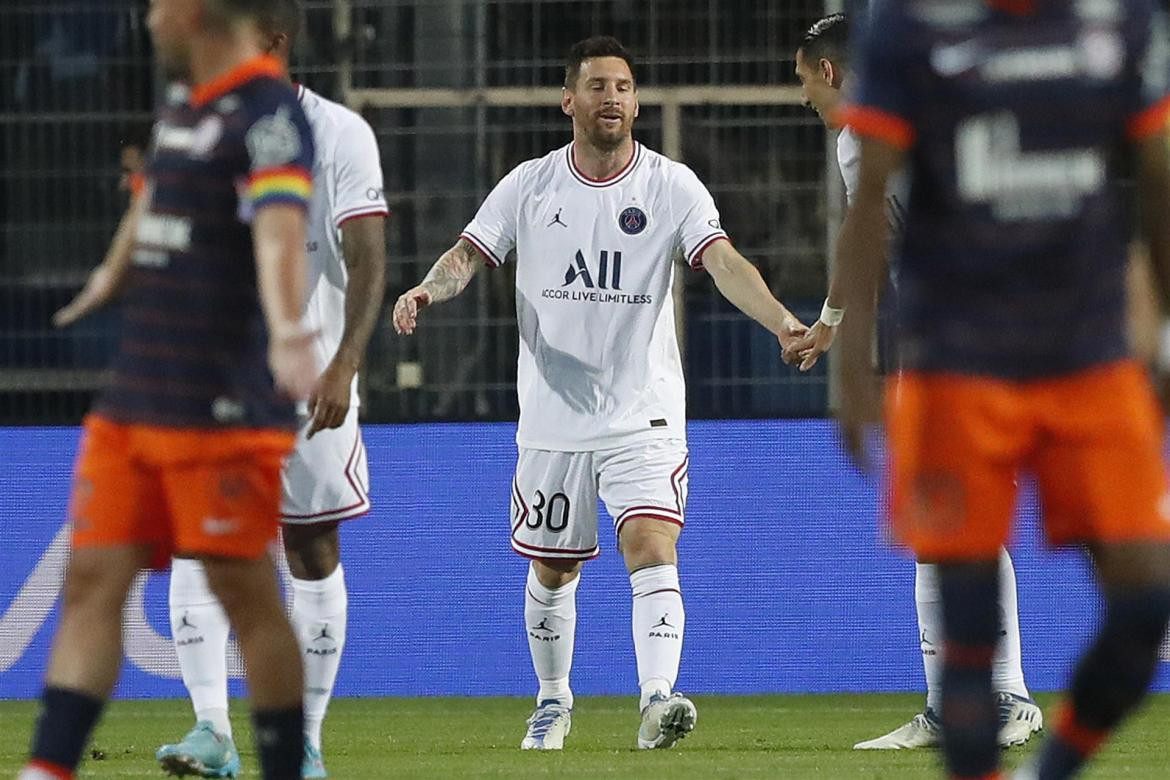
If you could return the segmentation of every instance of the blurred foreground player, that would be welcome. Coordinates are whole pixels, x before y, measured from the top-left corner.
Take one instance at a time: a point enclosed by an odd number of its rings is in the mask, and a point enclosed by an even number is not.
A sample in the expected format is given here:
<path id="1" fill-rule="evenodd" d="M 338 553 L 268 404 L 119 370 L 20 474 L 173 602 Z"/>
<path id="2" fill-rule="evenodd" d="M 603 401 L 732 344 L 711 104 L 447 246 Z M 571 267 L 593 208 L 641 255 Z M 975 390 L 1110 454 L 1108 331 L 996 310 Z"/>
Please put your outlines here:
<path id="1" fill-rule="evenodd" d="M 850 127 L 839 128 L 834 118 L 848 80 L 852 84 L 848 55 L 849 25 L 845 14 L 834 14 L 817 21 L 805 35 L 795 55 L 796 69 L 805 105 L 814 109 L 829 129 L 840 129 L 837 138 L 837 163 L 845 184 L 847 201 L 854 202 L 858 183 L 858 136 Z M 941 739 L 941 703 L 943 667 L 943 630 L 937 565 L 925 560 L 916 562 L 914 591 L 920 645 L 927 688 L 925 708 L 908 722 L 883 736 L 855 744 L 854 749 L 889 750 L 938 746 Z M 1000 551 L 1000 634 L 993 663 L 993 687 L 996 692 L 1000 728 L 997 740 L 1002 747 L 1024 744 L 1043 726 L 1042 712 L 1029 695 L 1022 668 L 1016 580 L 1012 559 L 1005 549 Z M 831 286 L 821 316 L 797 346 L 801 370 L 809 370 L 831 345 L 845 312 L 839 301 L 839 290 Z M 893 176 L 886 191 L 886 212 L 889 229 L 895 234 L 902 228 L 908 183 L 901 174 Z"/>
<path id="2" fill-rule="evenodd" d="M 684 383 L 676 336 L 671 286 L 677 258 L 707 269 L 726 298 L 773 333 L 784 348 L 805 329 L 769 291 L 757 270 L 730 245 L 711 195 L 691 170 L 635 143 L 631 129 L 640 109 L 630 55 L 613 37 L 594 37 L 573 46 L 567 63 L 561 110 L 572 119 L 573 141 L 539 159 L 522 162 L 497 184 L 457 242 L 436 263 L 422 283 L 399 297 L 393 315 L 399 333 L 413 333 L 420 308 L 450 299 L 465 288 L 481 264 L 498 268 L 515 249 L 517 314 L 520 333 L 518 459 L 512 493 L 511 541 L 516 552 L 532 559 L 525 595 L 526 632 L 540 691 L 521 748 L 560 749 L 570 729 L 573 697 L 569 682 L 576 623 L 575 594 L 583 561 L 598 556 L 598 497 L 606 503 L 630 577 L 633 598 L 632 619 L 642 721 L 637 737 L 638 748 L 669 748 L 693 729 L 697 715 L 692 701 L 672 691 L 678 673 L 685 621 L 675 546 L 683 525 L 688 482 Z"/>
<path id="3" fill-rule="evenodd" d="M 347 593 L 340 558 L 339 523 L 369 512 L 367 458 L 358 423 L 357 373 L 379 313 L 384 292 L 386 206 L 377 144 L 372 130 L 359 115 L 298 85 L 294 88 L 314 136 L 313 192 L 308 225 L 308 300 L 304 324 L 314 335 L 313 350 L 324 370 L 306 405 L 299 408 L 300 425 L 294 450 L 283 467 L 282 538 L 292 578 L 292 620 L 300 641 L 305 680 L 305 741 L 302 771 L 305 778 L 326 777 L 322 748 L 322 726 L 340 664 L 347 629 Z M 227 664 L 228 618 L 211 590 L 203 564 L 196 558 L 176 558 L 172 564 L 169 595 L 171 627 L 180 668 L 195 711 L 196 726 L 179 742 L 162 746 L 156 756 L 165 767 L 185 766 L 209 777 L 235 776 L 240 769 L 228 712 Z M 274 0 L 274 16 L 261 20 L 262 46 L 285 66 L 303 17 L 299 0 Z"/>
<path id="4" fill-rule="evenodd" d="M 172 72 L 198 86 L 159 113 L 143 194 L 136 198 L 107 259 L 111 289 L 125 285 L 124 328 L 110 383 L 85 423 L 70 508 L 74 546 L 30 759 L 22 779 L 72 777 L 122 661 L 120 612 L 133 577 L 143 567 L 165 563 L 172 552 L 200 557 L 238 637 L 247 668 L 262 776 L 282 780 L 300 777 L 303 746 L 302 682 L 298 643 L 284 613 L 268 548 L 278 528 L 281 462 L 294 443 L 295 415 L 291 399 L 307 397 L 317 378 L 312 335 L 303 328 L 305 214 L 311 187 L 313 137 L 279 63 L 259 49 L 257 21 L 270 7 L 264 0 L 153 0 L 147 20 L 161 61 Z"/>
<path id="5" fill-rule="evenodd" d="M 881 260 L 885 189 L 891 174 L 908 164 L 913 181 L 899 263 L 899 347 L 903 373 L 891 383 L 886 412 L 891 458 L 891 512 L 895 535 L 923 558 L 939 561 L 946 641 L 942 709 L 944 762 L 953 778 L 999 778 L 991 666 L 997 631 L 998 551 L 1009 535 L 1019 470 L 1036 478 L 1050 542 L 1086 546 L 1102 584 L 1107 612 L 1099 634 L 1076 668 L 1070 694 L 1037 761 L 1016 776 L 1048 780 L 1073 776 L 1142 699 L 1152 678 L 1170 610 L 1170 524 L 1161 451 L 1164 425 L 1144 371 L 1130 356 L 1125 336 L 1128 221 L 1118 181 L 1121 164 L 1133 162 L 1143 232 L 1151 253 L 1164 313 L 1170 310 L 1170 169 L 1166 132 L 1170 54 L 1164 20 L 1150 0 L 940 3 L 932 1 L 881 3 L 859 54 L 860 90 L 843 117 L 863 138 L 857 198 L 847 213 L 839 248 L 840 280 L 849 315 L 841 327 L 842 425 L 854 455 L 860 455 L 863 429 L 877 414 L 881 396 L 870 369 L 870 339 Z"/>

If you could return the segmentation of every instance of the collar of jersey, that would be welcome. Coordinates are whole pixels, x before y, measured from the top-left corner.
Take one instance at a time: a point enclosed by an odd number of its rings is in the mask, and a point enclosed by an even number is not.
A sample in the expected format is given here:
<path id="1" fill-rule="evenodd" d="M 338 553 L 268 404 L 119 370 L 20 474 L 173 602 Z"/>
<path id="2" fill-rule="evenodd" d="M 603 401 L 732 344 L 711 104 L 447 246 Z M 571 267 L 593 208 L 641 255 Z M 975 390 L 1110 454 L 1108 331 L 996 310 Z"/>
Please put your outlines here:
<path id="1" fill-rule="evenodd" d="M 283 78 L 285 74 L 284 69 L 279 60 L 269 55 L 261 55 L 244 62 L 216 78 L 192 88 L 190 95 L 191 104 L 196 107 L 200 107 L 220 97 L 254 79 L 266 76 L 277 78 Z"/>
<path id="2" fill-rule="evenodd" d="M 635 167 L 641 156 L 641 144 L 635 141 L 633 151 L 629 160 L 619 171 L 605 179 L 594 179 L 588 176 L 578 169 L 575 162 L 574 149 L 575 142 L 571 142 L 566 148 L 566 161 L 571 172 L 576 179 L 584 185 L 597 188 L 610 186 L 624 179 Z"/>

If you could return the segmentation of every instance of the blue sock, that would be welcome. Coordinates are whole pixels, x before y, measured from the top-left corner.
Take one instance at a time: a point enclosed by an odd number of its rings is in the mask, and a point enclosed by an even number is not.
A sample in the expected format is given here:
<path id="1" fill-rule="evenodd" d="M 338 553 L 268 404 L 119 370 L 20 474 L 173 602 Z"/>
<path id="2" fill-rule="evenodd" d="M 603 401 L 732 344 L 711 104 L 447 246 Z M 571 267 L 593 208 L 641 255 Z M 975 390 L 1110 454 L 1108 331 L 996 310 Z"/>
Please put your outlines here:
<path id="1" fill-rule="evenodd" d="M 288 709 L 256 710 L 252 713 L 256 746 L 260 761 L 262 777 L 266 780 L 300 780 L 305 741 L 303 708 L 299 705 Z"/>
<path id="2" fill-rule="evenodd" d="M 1076 670 L 1068 703 L 1041 755 L 1038 771 L 1040 780 L 1063 780 L 1076 774 L 1084 763 L 1099 749 L 1108 736 L 1143 699 L 1156 670 L 1158 654 L 1170 616 L 1170 588 L 1149 588 L 1144 590 L 1116 591 L 1106 596 L 1107 613 L 1105 622 L 1094 644 L 1083 657 Z"/>
<path id="3" fill-rule="evenodd" d="M 998 564 L 992 562 L 987 564 L 942 564 L 939 570 L 944 620 L 945 644 L 942 692 L 943 751 L 947 769 L 954 778 L 979 778 L 994 775 L 999 763 L 997 710 L 992 685 L 992 662 L 999 631 L 998 587 Z"/>
<path id="4" fill-rule="evenodd" d="M 57 687 L 48 686 L 44 689 L 41 699 L 41 710 L 33 734 L 30 757 L 33 761 L 47 764 L 73 773 L 81 762 L 81 756 L 101 713 L 105 702 L 88 694 Z"/>

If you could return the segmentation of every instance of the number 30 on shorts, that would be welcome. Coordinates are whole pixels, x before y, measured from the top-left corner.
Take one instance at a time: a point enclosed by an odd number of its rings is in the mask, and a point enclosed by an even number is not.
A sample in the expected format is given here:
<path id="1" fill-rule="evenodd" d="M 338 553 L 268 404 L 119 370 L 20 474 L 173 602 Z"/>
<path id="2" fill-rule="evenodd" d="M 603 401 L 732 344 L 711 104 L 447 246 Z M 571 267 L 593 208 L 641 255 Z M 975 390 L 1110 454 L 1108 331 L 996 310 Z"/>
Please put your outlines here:
<path id="1" fill-rule="evenodd" d="M 533 530 L 540 529 L 542 526 L 551 532 L 558 533 L 563 531 L 568 525 L 571 510 L 570 499 L 563 492 L 556 492 L 546 496 L 545 492 L 537 489 L 524 522 L 526 527 Z"/>

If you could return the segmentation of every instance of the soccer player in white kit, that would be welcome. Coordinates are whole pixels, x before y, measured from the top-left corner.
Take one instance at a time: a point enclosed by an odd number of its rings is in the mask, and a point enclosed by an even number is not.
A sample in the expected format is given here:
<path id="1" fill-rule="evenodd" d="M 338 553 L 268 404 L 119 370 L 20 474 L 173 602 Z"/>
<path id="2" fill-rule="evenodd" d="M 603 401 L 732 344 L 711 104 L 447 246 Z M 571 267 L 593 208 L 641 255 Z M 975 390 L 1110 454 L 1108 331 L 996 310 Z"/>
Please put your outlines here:
<path id="1" fill-rule="evenodd" d="M 915 596 L 921 649 L 927 686 L 926 708 L 908 723 L 883 736 L 856 744 L 854 749 L 904 749 L 939 746 L 941 740 L 940 715 L 943 668 L 943 627 L 937 565 L 920 561 L 916 563 Z M 1042 711 L 1030 698 L 1022 670 L 1016 582 L 1012 560 L 1005 549 L 1000 556 L 1001 635 L 993 666 L 1000 721 L 999 742 L 1004 747 L 1022 744 L 1043 727 Z M 828 128 L 837 129 L 832 116 L 840 101 L 844 84 L 848 76 L 848 22 L 844 14 L 837 13 L 817 21 L 806 33 L 795 55 L 796 74 L 801 83 L 804 103 L 817 112 Z M 845 310 L 834 307 L 836 286 L 832 283 L 820 317 L 797 347 L 801 370 L 808 370 L 831 345 Z M 837 160 L 850 204 L 858 183 L 859 143 L 851 128 L 842 128 L 837 136 Z M 909 186 L 903 175 L 887 191 L 887 217 L 894 233 L 901 224 Z"/>
<path id="2" fill-rule="evenodd" d="M 560 749 L 570 729 L 573 695 L 569 681 L 576 624 L 575 594 L 582 562 L 599 555 L 597 499 L 606 503 L 630 577 L 633 598 L 632 619 L 642 718 L 636 741 L 640 748 L 669 748 L 693 729 L 697 715 L 692 701 L 673 690 L 679 666 L 685 619 L 677 566 L 676 542 L 683 525 L 688 483 L 684 385 L 671 292 L 676 257 L 710 273 L 723 295 L 778 337 L 781 347 L 794 343 L 805 327 L 772 295 L 756 269 L 732 247 L 710 194 L 690 169 L 644 147 L 631 137 L 639 103 L 630 56 L 617 40 L 600 35 L 573 45 L 566 68 L 561 110 L 572 119 L 572 143 L 519 165 L 498 183 L 453 247 L 441 256 L 422 283 L 399 297 L 393 315 L 399 333 L 413 333 L 420 308 L 450 299 L 464 289 L 480 265 L 498 267 L 515 251 L 517 312 L 520 333 L 518 459 L 511 495 L 511 545 L 531 561 L 524 597 L 525 626 L 539 690 L 522 749 Z"/>
<path id="3" fill-rule="evenodd" d="M 298 85 L 296 90 L 317 146 L 307 239 L 309 297 L 304 324 L 315 333 L 318 364 L 325 367 L 315 391 L 301 411 L 303 421 L 295 448 L 282 469 L 282 537 L 292 579 L 292 621 L 302 646 L 305 680 L 305 755 L 302 770 L 304 778 L 327 777 L 321 752 L 322 725 L 335 681 L 346 636 L 347 595 L 340 558 L 339 523 L 366 513 L 370 508 L 366 454 L 358 423 L 357 375 L 384 296 L 386 206 L 377 143 L 371 128 L 359 115 Z M 214 777 L 235 776 L 240 769 L 228 713 L 226 652 L 229 625 L 198 560 L 174 559 L 170 582 L 170 616 L 179 664 L 195 710 L 196 726 L 180 743 L 161 746 L 157 757 L 169 770 Z M 267 50 L 287 64 L 290 50 L 301 23 L 302 11 L 298 0 L 279 0 L 268 30 Z"/>

